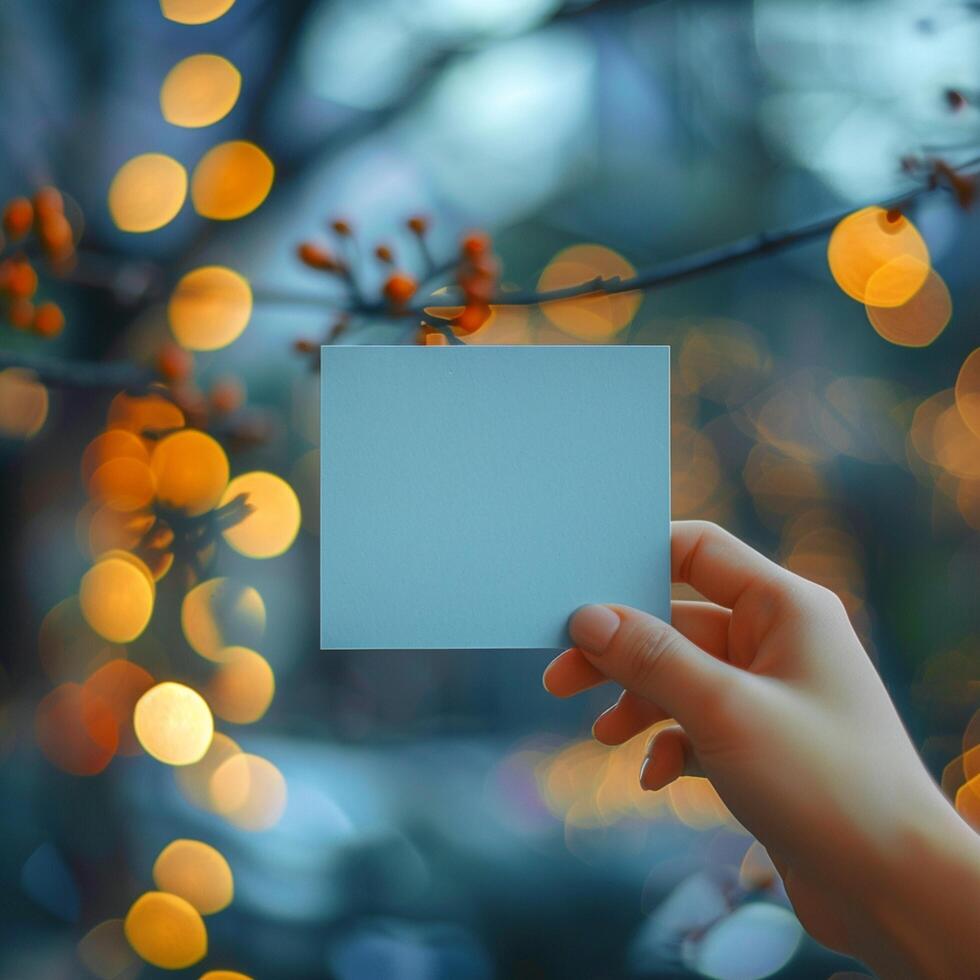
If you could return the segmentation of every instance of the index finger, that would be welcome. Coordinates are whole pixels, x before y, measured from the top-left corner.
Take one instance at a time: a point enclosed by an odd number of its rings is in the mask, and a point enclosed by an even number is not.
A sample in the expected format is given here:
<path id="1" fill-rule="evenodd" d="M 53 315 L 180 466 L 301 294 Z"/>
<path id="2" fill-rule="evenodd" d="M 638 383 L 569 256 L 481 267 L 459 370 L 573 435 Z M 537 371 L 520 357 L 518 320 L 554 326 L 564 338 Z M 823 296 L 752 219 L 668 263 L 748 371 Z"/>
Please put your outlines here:
<path id="1" fill-rule="evenodd" d="M 671 527 L 671 550 L 672 582 L 686 582 L 708 599 L 724 607 L 733 608 L 740 597 L 752 588 L 771 586 L 773 582 L 788 574 L 780 566 L 716 524 L 705 521 L 674 521 Z"/>

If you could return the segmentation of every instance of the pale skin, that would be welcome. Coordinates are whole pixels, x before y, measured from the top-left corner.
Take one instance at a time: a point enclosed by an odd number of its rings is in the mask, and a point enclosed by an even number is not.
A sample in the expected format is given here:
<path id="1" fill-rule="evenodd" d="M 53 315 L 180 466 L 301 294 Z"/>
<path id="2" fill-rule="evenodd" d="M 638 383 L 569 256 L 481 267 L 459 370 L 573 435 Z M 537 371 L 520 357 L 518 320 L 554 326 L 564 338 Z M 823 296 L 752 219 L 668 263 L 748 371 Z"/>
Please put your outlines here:
<path id="1" fill-rule="evenodd" d="M 964 980 L 980 979 L 980 837 L 958 816 L 924 768 L 879 677 L 835 594 L 780 567 L 715 524 L 677 521 L 672 526 L 672 580 L 690 584 L 707 602 L 673 601 L 671 625 L 633 608 L 615 605 L 589 605 L 573 614 L 568 628 L 576 646 L 564 652 L 545 669 L 544 686 L 555 696 L 567 697 L 609 681 L 624 688 L 617 702 L 598 717 L 593 730 L 598 741 L 618 745 L 656 724 L 639 778 L 644 789 L 658 790 L 684 774 L 706 775 L 737 819 L 766 847 L 802 923 L 818 941 L 863 961 L 882 978 Z"/>

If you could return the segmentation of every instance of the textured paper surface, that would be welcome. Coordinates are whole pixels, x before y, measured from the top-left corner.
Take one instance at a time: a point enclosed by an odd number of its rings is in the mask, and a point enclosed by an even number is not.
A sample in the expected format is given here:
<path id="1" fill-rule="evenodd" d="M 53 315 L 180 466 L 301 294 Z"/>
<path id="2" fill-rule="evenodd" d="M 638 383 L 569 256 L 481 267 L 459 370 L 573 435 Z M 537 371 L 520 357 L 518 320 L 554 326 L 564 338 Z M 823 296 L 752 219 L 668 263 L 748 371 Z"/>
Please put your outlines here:
<path id="1" fill-rule="evenodd" d="M 567 645 L 566 619 L 578 606 L 592 602 L 619 602 L 669 617 L 669 348 L 644 346 L 436 347 L 404 346 L 326 346 L 321 353 L 321 646 L 326 649 L 556 649 Z"/>

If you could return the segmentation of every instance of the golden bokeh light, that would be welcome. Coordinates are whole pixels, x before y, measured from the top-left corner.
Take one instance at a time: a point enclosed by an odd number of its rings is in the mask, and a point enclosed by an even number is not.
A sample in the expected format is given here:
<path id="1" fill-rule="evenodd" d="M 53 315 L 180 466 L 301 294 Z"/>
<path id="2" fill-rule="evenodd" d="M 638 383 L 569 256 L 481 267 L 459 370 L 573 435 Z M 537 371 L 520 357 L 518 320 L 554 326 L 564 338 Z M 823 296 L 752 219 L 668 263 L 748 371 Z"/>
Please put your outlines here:
<path id="1" fill-rule="evenodd" d="M 155 522 L 152 514 L 145 512 L 125 512 L 106 507 L 99 507 L 89 514 L 85 514 L 84 544 L 92 558 L 99 558 L 108 551 L 119 549 L 131 550 L 136 547 Z"/>
<path id="2" fill-rule="evenodd" d="M 223 449 L 212 437 L 200 431 L 188 429 L 173 433 L 160 441 L 152 452 L 150 465 L 156 480 L 157 499 L 167 507 L 182 511 L 191 516 L 201 515 L 216 506 L 228 482 L 229 464 Z"/>
<path id="3" fill-rule="evenodd" d="M 215 732 L 208 750 L 198 762 L 174 769 L 174 774 L 178 788 L 187 801 L 203 810 L 210 811 L 214 810 L 214 801 L 211 791 L 211 779 L 217 769 L 229 758 L 240 753 L 241 749 L 234 740 L 220 732 Z"/>
<path id="4" fill-rule="evenodd" d="M 200 980 L 252 980 L 252 978 L 246 975 L 236 971 L 220 970 L 213 970 L 203 974 Z"/>
<path id="5" fill-rule="evenodd" d="M 195 168 L 191 182 L 191 194 L 194 207 L 202 216 L 219 220 L 234 220 L 251 213 L 261 205 L 271 190 L 274 177 L 274 167 L 268 156 L 255 144 L 247 141 L 230 141 L 215 146 L 204 155 Z"/>
<path id="6" fill-rule="evenodd" d="M 167 681 L 152 687 L 137 702 L 134 713 L 134 726 L 137 737 L 146 752 L 160 761 L 172 766 L 183 766 L 198 762 L 206 753 L 214 733 L 211 711 L 201 695 L 185 685 Z"/>
<path id="7" fill-rule="evenodd" d="M 954 391 L 956 406 L 964 423 L 968 426 L 973 433 L 980 436 L 980 346 L 971 352 L 964 361 L 958 373 Z"/>
<path id="8" fill-rule="evenodd" d="M 168 307 L 168 316 L 171 330 L 179 344 L 190 350 L 214 350 L 226 346 L 239 337 L 248 324 L 252 310 L 252 294 L 249 282 L 233 270 L 220 266 L 205 266 L 190 271 L 179 280 L 171 296 Z"/>
<path id="9" fill-rule="evenodd" d="M 8 368 L 0 371 L 0 437 L 23 439 L 29 439 L 41 429 L 48 415 L 49 399 L 47 388 L 37 380 L 32 371 L 19 368 Z"/>
<path id="10" fill-rule="evenodd" d="M 154 598 L 153 590 L 145 575 L 131 562 L 115 556 L 99 559 L 84 575 L 80 583 L 79 602 L 85 619 L 96 633 L 114 643 L 129 643 L 143 632 L 153 612 Z"/>
<path id="11" fill-rule="evenodd" d="M 966 781 L 958 790 L 955 797 L 955 805 L 958 812 L 974 830 L 980 832 L 980 776 L 976 776 Z"/>
<path id="12" fill-rule="evenodd" d="M 226 13 L 234 4 L 236 0 L 160 0 L 161 11 L 166 18 L 182 24 L 196 25 L 210 22 L 217 19 Z"/>
<path id="13" fill-rule="evenodd" d="M 171 157 L 157 153 L 149 153 L 132 158 L 121 167 L 111 182 L 108 199 L 109 211 L 117 227 L 124 231 L 138 233 L 150 232 L 166 225 L 178 214 L 186 197 L 188 180 L 184 167 Z"/>
<path id="14" fill-rule="evenodd" d="M 827 254 L 830 270 L 839 287 L 852 298 L 873 307 L 896 307 L 907 303 L 925 283 L 930 271 L 930 259 L 927 246 L 915 226 L 902 214 L 873 206 L 852 213 L 838 223 L 829 240 Z"/>
<path id="15" fill-rule="evenodd" d="M 642 295 L 638 292 L 600 294 L 559 301 L 547 302 L 541 306 L 542 312 L 559 329 L 580 340 L 595 342 L 607 340 L 625 328 L 633 319 L 642 301 Z M 630 278 L 635 275 L 636 269 L 618 253 L 599 245 L 581 244 L 564 249 L 555 256 L 541 274 L 536 289 L 545 292 L 574 286 L 597 279 Z"/>
<path id="16" fill-rule="evenodd" d="M 671 503 L 672 517 L 681 518 L 702 514 L 702 508 L 719 488 L 721 480 L 721 467 L 717 452 L 710 438 L 682 422 L 676 422 L 671 427 Z"/>
<path id="17" fill-rule="evenodd" d="M 949 291 L 942 277 L 934 270 L 930 270 L 922 286 L 903 304 L 895 306 L 881 306 L 867 305 L 866 310 L 869 320 L 879 335 L 893 344 L 910 347 L 927 347 L 942 333 L 952 317 L 952 302 Z"/>
<path id="18" fill-rule="evenodd" d="M 224 539 L 236 550 L 251 558 L 268 558 L 280 555 L 290 547 L 300 527 L 301 516 L 298 498 L 288 483 L 274 474 L 262 471 L 253 471 L 234 478 L 228 485 L 221 502 L 223 506 L 242 494 L 246 494 L 248 505 L 253 509 L 243 520 L 223 531 Z"/>
<path id="19" fill-rule="evenodd" d="M 128 980 L 136 975 L 141 965 L 125 935 L 123 919 L 113 918 L 102 922 L 91 929 L 79 942 L 77 948 L 78 957 L 87 970 L 100 980 Z"/>
<path id="20" fill-rule="evenodd" d="M 101 699 L 87 694 L 82 685 L 69 682 L 54 688 L 38 704 L 35 715 L 35 734 L 42 752 L 55 766 L 72 775 L 91 776 L 100 773 L 114 757 L 118 744 L 118 726 L 109 708 Z"/>
<path id="21" fill-rule="evenodd" d="M 961 479 L 980 480 L 980 436 L 967 426 L 955 402 L 938 417 L 933 430 L 933 450 L 936 460 L 948 473 Z"/>
<path id="22" fill-rule="evenodd" d="M 254 831 L 266 830 L 278 823 L 286 807 L 287 797 L 286 781 L 279 770 L 269 760 L 247 753 L 232 754 L 212 775 L 210 789 L 213 808 L 230 822 L 242 829 Z"/>
<path id="23" fill-rule="evenodd" d="M 199 912 L 186 899 L 165 892 L 151 891 L 140 896 L 129 909 L 124 924 L 125 935 L 133 948 L 145 961 L 160 968 L 173 970 L 182 969 L 198 962 L 206 955 L 208 942 L 206 928 Z"/>
<path id="24" fill-rule="evenodd" d="M 200 841 L 188 839 L 176 839 L 163 849 L 154 863 L 152 873 L 155 884 L 161 891 L 176 895 L 186 900 L 203 916 L 219 912 L 231 903 L 234 891 L 232 872 L 224 856 L 213 847 Z"/>
<path id="25" fill-rule="evenodd" d="M 264 715 L 272 701 L 275 690 L 274 674 L 268 662 L 258 653 L 243 646 L 232 646 L 221 649 L 215 658 L 220 663 L 206 690 L 206 697 L 214 714 L 226 721 L 236 724 L 249 724 L 258 720 Z"/>
<path id="26" fill-rule="evenodd" d="M 108 411 L 108 423 L 112 429 L 121 428 L 140 436 L 149 433 L 157 435 L 181 428 L 184 424 L 184 416 L 180 409 L 168 397 L 156 392 L 151 392 L 145 395 L 130 395 L 125 392 L 121 392 L 113 398 Z"/>
<path id="27" fill-rule="evenodd" d="M 133 715 L 136 704 L 142 695 L 154 685 L 154 677 L 142 667 L 122 658 L 112 660 L 95 670 L 83 685 L 84 697 L 97 699 L 110 714 L 117 727 L 118 735 L 117 753 L 121 755 L 135 755 L 141 751 L 133 726 Z"/>
<path id="28" fill-rule="evenodd" d="M 184 127 L 195 128 L 208 126 L 225 117 L 237 102 L 241 89 L 241 75 L 233 64 L 221 56 L 205 53 L 190 56 L 177 63 L 166 76 L 160 91 L 160 103 L 163 116 L 171 124 Z"/>
<path id="29" fill-rule="evenodd" d="M 95 470 L 88 482 L 88 490 L 93 501 L 111 510 L 125 512 L 135 511 L 148 506 L 152 500 L 156 489 L 154 475 L 145 461 L 130 456 L 119 456 L 104 463 Z"/>
<path id="30" fill-rule="evenodd" d="M 266 609 L 260 594 L 252 587 L 221 577 L 202 582 L 189 591 L 184 598 L 181 610 L 181 624 L 187 642 L 197 653 L 206 658 L 216 660 L 224 647 L 253 645 L 263 636 L 266 620 Z"/>
<path id="31" fill-rule="evenodd" d="M 149 454 L 143 441 L 133 433 L 121 428 L 105 431 L 89 443 L 83 452 L 80 466 L 83 481 L 87 487 L 93 475 L 103 464 L 119 458 L 134 458 L 147 464 L 149 460 Z"/>

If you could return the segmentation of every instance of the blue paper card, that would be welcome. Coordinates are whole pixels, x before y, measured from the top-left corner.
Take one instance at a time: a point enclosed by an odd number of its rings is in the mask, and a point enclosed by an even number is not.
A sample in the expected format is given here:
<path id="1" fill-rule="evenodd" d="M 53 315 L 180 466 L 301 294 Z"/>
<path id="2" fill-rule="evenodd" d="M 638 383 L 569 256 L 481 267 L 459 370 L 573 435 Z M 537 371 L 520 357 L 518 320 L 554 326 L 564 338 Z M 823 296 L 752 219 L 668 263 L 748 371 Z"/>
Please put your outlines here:
<path id="1" fill-rule="evenodd" d="M 649 346 L 325 346 L 321 355 L 321 646 L 326 649 L 556 649 L 568 645 L 566 620 L 578 606 L 593 602 L 620 602 L 669 618 L 669 348 Z"/>

